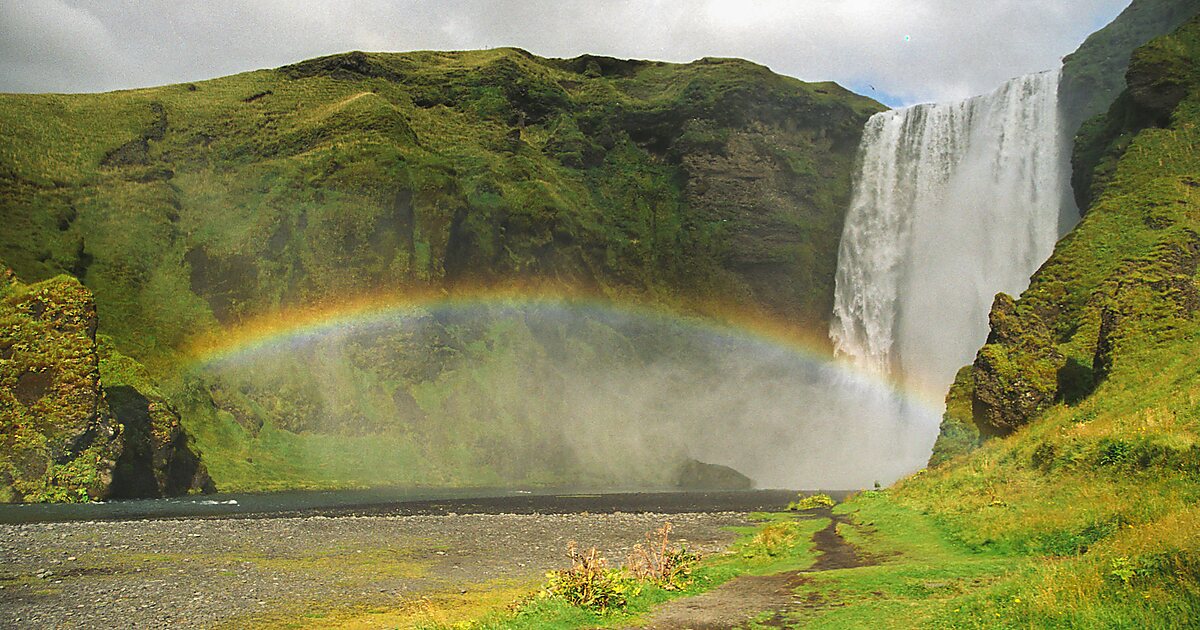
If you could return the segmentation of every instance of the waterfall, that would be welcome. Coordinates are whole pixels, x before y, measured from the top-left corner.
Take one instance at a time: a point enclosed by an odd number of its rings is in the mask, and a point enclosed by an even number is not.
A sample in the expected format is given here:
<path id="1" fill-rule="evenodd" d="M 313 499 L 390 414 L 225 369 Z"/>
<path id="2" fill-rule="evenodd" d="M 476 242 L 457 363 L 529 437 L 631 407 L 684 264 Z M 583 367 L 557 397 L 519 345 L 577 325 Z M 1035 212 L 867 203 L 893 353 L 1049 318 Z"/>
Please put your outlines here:
<path id="1" fill-rule="evenodd" d="M 1060 217 L 1074 216 L 1074 207 L 1066 207 L 1067 145 L 1059 129 L 1057 99 L 1059 70 L 1012 79 L 992 93 L 953 103 L 921 105 L 874 115 L 866 125 L 860 151 L 861 165 L 840 245 L 831 336 L 837 352 L 869 371 L 891 377 L 906 389 L 943 397 L 959 368 L 971 362 L 988 333 L 988 315 L 995 292 L 1018 294 L 1027 286 L 1031 274 L 1047 259 L 1059 234 Z"/>

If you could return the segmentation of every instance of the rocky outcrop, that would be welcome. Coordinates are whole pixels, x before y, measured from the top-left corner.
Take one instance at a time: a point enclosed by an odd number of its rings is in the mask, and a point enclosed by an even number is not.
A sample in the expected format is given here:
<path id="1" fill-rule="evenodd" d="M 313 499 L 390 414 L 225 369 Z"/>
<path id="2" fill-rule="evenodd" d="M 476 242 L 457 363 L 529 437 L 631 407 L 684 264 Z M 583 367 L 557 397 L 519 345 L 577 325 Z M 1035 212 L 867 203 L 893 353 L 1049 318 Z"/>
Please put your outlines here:
<path id="1" fill-rule="evenodd" d="M 1109 141 L 1122 133 L 1116 127 L 1126 127 L 1126 132 L 1147 126 L 1148 119 L 1141 115 L 1105 117 L 1105 113 L 1128 85 L 1133 95 L 1146 73 L 1149 50 L 1140 50 L 1131 62 L 1131 53 L 1154 38 L 1172 32 L 1200 11 L 1200 0 L 1135 0 L 1112 23 L 1090 36 L 1078 50 L 1065 58 L 1059 100 L 1065 134 L 1078 137 L 1072 159 L 1073 170 L 1072 181 L 1076 202 L 1081 211 L 1086 211 L 1095 198 L 1099 186 L 1094 180 L 1096 167 L 1103 161 L 1115 166 L 1115 153 L 1109 153 Z M 1158 108 L 1160 115 L 1173 109 L 1172 105 Z M 1118 108 L 1124 110 L 1130 105 L 1126 101 Z"/>
<path id="2" fill-rule="evenodd" d="M 1002 293 L 996 296 L 989 318 L 991 329 L 987 344 L 978 352 L 973 368 L 972 414 L 977 428 L 985 435 L 1005 435 L 1028 423 L 1036 414 L 1054 402 L 1057 392 L 1057 375 L 1064 359 L 1052 342 L 1048 329 L 1035 312 L 1019 309 L 1012 297 Z"/>
<path id="3" fill-rule="evenodd" d="M 1171 32 L 1200 11 L 1200 0 L 1134 0 L 1113 22 L 1093 34 L 1073 53 L 1064 59 L 1064 73 L 1060 89 L 1060 101 L 1068 132 L 1073 135 L 1083 121 L 1104 112 L 1126 85 L 1123 79 L 1133 51 L 1155 37 Z"/>
<path id="4" fill-rule="evenodd" d="M 215 492 L 215 486 L 183 426 L 178 412 L 157 389 L 145 368 L 134 360 L 121 354 L 113 348 L 110 340 L 102 337 L 100 344 L 100 361 L 101 379 L 110 409 L 123 428 L 123 450 L 114 470 L 111 494 L 113 498 L 131 498 L 175 496 L 195 492 Z"/>
<path id="5" fill-rule="evenodd" d="M 100 383 L 95 333 L 97 322 L 93 295 L 74 278 L 62 276 L 28 286 L 18 283 L 10 270 L 5 269 L 0 292 L 0 483 L 0 499 L 11 501 L 80 501 L 106 498 L 110 493 L 114 469 L 123 447 L 121 426 L 111 412 Z"/>
<path id="6" fill-rule="evenodd" d="M 734 469 L 727 466 L 709 464 L 692 459 L 688 459 L 678 466 L 674 481 L 675 487 L 688 491 L 715 490 L 748 490 L 754 488 L 754 481 Z"/>
<path id="7" fill-rule="evenodd" d="M 5 268 L 0 291 L 0 499 L 8 501 L 81 501 L 120 497 L 154 497 L 214 489 L 194 451 L 189 448 L 177 414 L 159 397 L 150 400 L 130 386 L 109 387 L 104 383 L 101 353 L 96 337 L 97 317 L 93 294 L 72 277 L 61 276 L 27 286 L 21 283 Z M 139 476 L 152 480 L 148 485 L 138 480 Z"/>

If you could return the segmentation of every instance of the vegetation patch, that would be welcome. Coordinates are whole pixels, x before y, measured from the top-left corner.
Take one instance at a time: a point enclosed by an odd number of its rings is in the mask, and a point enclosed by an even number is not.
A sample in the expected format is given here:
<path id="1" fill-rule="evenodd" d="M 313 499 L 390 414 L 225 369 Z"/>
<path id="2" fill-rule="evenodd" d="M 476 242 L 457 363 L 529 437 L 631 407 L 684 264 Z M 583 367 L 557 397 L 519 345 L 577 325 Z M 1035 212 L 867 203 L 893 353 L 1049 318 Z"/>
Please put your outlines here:
<path id="1" fill-rule="evenodd" d="M 801 511 L 824 508 L 830 508 L 837 504 L 829 495 L 821 493 L 814 493 L 816 494 L 803 495 L 796 501 L 790 502 L 787 507 L 788 510 Z"/>

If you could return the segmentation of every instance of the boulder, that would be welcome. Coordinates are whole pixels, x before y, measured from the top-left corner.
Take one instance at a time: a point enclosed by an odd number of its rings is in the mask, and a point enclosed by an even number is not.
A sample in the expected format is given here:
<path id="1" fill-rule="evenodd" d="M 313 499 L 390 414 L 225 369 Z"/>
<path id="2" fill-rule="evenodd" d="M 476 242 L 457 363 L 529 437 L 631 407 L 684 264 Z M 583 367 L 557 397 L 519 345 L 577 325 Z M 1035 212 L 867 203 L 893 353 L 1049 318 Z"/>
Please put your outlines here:
<path id="1" fill-rule="evenodd" d="M 987 343 L 977 354 L 971 373 L 974 389 L 972 395 L 972 417 L 977 428 L 983 435 L 1005 435 L 1028 423 L 1037 413 L 1054 403 L 1058 392 L 1058 373 L 1065 360 L 1055 346 L 1048 329 L 1033 309 L 1020 307 L 1011 296 L 1001 293 L 996 296 L 989 318 L 991 329 Z"/>
<path id="2" fill-rule="evenodd" d="M 95 333 L 97 323 L 96 308 L 92 293 L 71 276 L 59 276 L 31 285 L 20 284 L 6 267 L 0 287 L 0 501 L 81 501 L 103 499 L 109 495 L 116 461 L 122 455 L 122 427 L 111 411 L 101 386 Z"/>

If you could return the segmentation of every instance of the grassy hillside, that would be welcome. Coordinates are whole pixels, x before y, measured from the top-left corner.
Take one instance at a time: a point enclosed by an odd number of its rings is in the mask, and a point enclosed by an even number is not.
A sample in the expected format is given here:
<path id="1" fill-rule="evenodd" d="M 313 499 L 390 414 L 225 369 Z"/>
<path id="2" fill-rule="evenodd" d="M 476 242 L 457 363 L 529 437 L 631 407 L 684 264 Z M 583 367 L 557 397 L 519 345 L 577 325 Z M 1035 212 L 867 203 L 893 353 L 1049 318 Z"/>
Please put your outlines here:
<path id="1" fill-rule="evenodd" d="M 1200 0 L 1135 0 L 1109 25 L 1093 34 L 1073 53 L 1065 58 L 1060 93 L 1060 110 L 1066 132 L 1070 137 L 1082 132 L 1085 140 L 1078 143 L 1073 158 L 1074 170 L 1072 180 L 1077 205 L 1085 211 L 1093 201 L 1092 178 L 1096 157 L 1086 138 L 1096 133 L 1094 117 L 1102 115 L 1125 88 L 1125 77 L 1132 51 L 1157 36 L 1173 31 L 1200 10 Z"/>
<path id="2" fill-rule="evenodd" d="M 523 431 L 541 425 L 555 410 L 497 407 L 543 385 L 556 351 L 520 345 L 530 337 L 560 338 L 483 316 L 466 323 L 428 311 L 414 316 L 415 328 L 377 343 L 395 354 L 358 342 L 322 355 L 320 375 L 283 368 L 183 374 L 191 341 L 298 309 L 353 301 L 366 296 L 453 293 L 472 287 L 517 284 L 700 312 L 740 311 L 821 330 L 830 308 L 837 246 L 862 122 L 882 106 L 832 84 L 805 84 L 740 60 L 706 59 L 684 65 L 590 57 L 554 61 L 509 48 L 465 53 L 345 54 L 203 82 L 93 95 L 0 95 L 0 258 L 29 283 L 67 272 L 95 292 L 100 331 L 118 352 L 140 362 L 195 435 L 219 487 L 232 489 L 353 483 L 493 481 L 481 449 L 506 427 L 487 418 L 517 415 Z M 602 353 L 626 358 L 627 335 L 600 321 L 585 339 Z M 478 434 L 443 466 L 426 455 L 439 444 L 428 429 L 445 437 Z M 349 464 L 365 453 L 375 465 Z"/>
<path id="3" fill-rule="evenodd" d="M 1200 482 L 1200 291 L 1196 282 L 1200 251 L 1200 102 L 1200 18 L 1193 18 L 1174 34 L 1156 39 L 1136 51 L 1129 72 L 1129 85 L 1098 128 L 1108 129 L 1113 162 L 1096 202 L 1079 226 L 1061 242 L 1018 301 L 997 299 L 991 336 L 972 367 L 960 375 L 950 398 L 936 468 L 904 482 L 888 493 L 894 503 L 928 515 L 948 536 L 975 550 L 996 550 L 1034 562 L 990 592 L 1024 602 L 1005 611 L 1011 626 L 1118 627 L 1181 627 L 1200 614 Z M 995 436 L 967 455 L 981 437 Z"/>
<path id="4" fill-rule="evenodd" d="M 705 60 L 685 66 L 594 58 L 545 60 L 511 49 L 467 53 L 349 54 L 199 83 L 96 95 L 0 95 L 0 118 L 8 131 L 0 151 L 4 230 L 0 255 L 26 281 L 71 271 L 97 292 L 104 329 L 140 359 L 171 353 L 188 335 L 274 308 L 369 290 L 530 276 L 627 292 L 744 297 L 773 312 L 815 323 L 826 318 L 842 215 L 861 123 L 880 106 L 831 84 L 803 84 L 740 60 Z M 787 275 L 795 286 L 772 287 L 769 280 Z"/>

